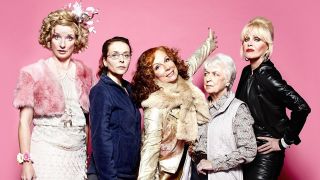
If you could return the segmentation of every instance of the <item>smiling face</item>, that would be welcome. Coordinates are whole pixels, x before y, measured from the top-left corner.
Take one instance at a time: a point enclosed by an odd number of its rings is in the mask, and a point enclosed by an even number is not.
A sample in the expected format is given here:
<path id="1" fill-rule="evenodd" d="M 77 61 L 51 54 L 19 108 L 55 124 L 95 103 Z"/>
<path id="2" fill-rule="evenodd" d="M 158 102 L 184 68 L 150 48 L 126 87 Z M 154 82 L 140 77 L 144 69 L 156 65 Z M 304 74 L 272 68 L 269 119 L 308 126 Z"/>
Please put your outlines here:
<path id="1" fill-rule="evenodd" d="M 175 83 L 177 80 L 178 74 L 178 70 L 173 60 L 162 50 L 157 50 L 154 55 L 155 56 L 154 59 L 152 66 L 156 78 L 162 82 L 169 83 Z"/>
<path id="2" fill-rule="evenodd" d="M 227 77 L 224 70 L 222 69 L 227 68 L 221 63 L 215 63 L 205 68 L 204 77 L 204 88 L 207 93 L 215 100 L 220 98 L 222 96 L 227 93 L 227 88 L 228 82 Z"/>
<path id="3" fill-rule="evenodd" d="M 263 59 L 265 54 L 268 49 L 268 44 L 262 40 L 262 39 L 257 36 L 253 34 L 249 34 L 244 38 L 242 47 L 243 49 L 243 55 L 249 60 L 257 60 L 262 58 Z"/>
<path id="4" fill-rule="evenodd" d="M 103 59 L 103 62 L 104 66 L 108 68 L 107 75 L 110 77 L 115 77 L 118 79 L 122 79 L 122 77 L 127 71 L 128 70 L 131 58 L 131 54 L 129 46 L 125 43 L 120 41 L 115 41 L 110 44 L 108 48 L 108 52 L 107 57 Z"/>

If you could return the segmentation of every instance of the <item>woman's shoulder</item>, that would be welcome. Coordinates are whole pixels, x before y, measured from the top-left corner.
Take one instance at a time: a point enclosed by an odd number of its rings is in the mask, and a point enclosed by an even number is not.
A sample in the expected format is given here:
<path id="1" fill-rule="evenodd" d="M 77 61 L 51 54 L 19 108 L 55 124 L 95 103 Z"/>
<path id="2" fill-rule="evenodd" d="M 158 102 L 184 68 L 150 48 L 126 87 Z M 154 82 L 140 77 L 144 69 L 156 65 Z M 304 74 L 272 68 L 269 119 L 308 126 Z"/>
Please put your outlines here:
<path id="1" fill-rule="evenodd" d="M 161 95 L 160 91 L 159 93 L 160 90 L 157 91 L 152 93 L 151 93 L 148 98 L 144 100 L 141 102 L 141 106 L 145 109 L 147 109 L 153 107 L 160 107 L 162 103 L 160 101 L 162 100 Z"/>
<path id="2" fill-rule="evenodd" d="M 96 84 L 92 86 L 91 90 L 89 91 L 92 92 L 99 91 L 97 92 L 102 91 L 100 92 L 108 91 L 108 86 L 105 82 L 104 84 L 104 81 L 100 78 Z"/>
<path id="3" fill-rule="evenodd" d="M 20 76 L 31 76 L 34 80 L 35 81 L 39 80 L 42 77 L 49 74 L 48 69 L 46 67 L 45 60 L 43 59 L 38 60 L 38 61 L 31 64 L 29 64 L 25 66 L 20 69 Z"/>
<path id="4" fill-rule="evenodd" d="M 273 80 L 277 80 L 282 79 L 282 77 L 280 73 L 274 65 L 270 60 L 269 60 L 265 62 L 261 64 L 261 65 L 258 71 L 258 75 L 260 75 L 257 77 L 261 77 L 263 79 Z"/>
<path id="5" fill-rule="evenodd" d="M 89 74 L 93 75 L 92 74 L 92 72 L 91 68 L 90 68 L 82 61 L 77 59 L 73 59 L 73 61 L 75 64 L 77 68 L 78 69 L 82 72 Z"/>
<path id="6" fill-rule="evenodd" d="M 234 102 L 239 104 L 237 112 L 239 113 L 240 112 L 247 112 L 245 113 L 249 112 L 249 109 L 247 104 L 243 101 L 237 98 L 234 98 L 233 102 L 234 100 Z"/>
<path id="7" fill-rule="evenodd" d="M 173 104 L 175 99 L 167 93 L 162 89 L 159 90 L 154 92 L 150 94 L 148 98 L 140 103 L 143 108 L 150 108 L 155 107 L 161 109 L 167 108 Z"/>
<path id="8" fill-rule="evenodd" d="M 261 73 L 267 73 L 265 72 L 271 73 L 275 73 L 273 72 L 279 73 L 279 72 L 275 66 L 274 63 L 270 62 L 272 61 L 270 60 L 267 61 L 262 63 L 259 68 L 258 71 L 261 75 Z"/>
<path id="9" fill-rule="evenodd" d="M 87 88 L 91 88 L 91 87 L 94 83 L 94 77 L 91 69 L 82 62 L 83 61 L 77 60 L 73 60 L 74 64 L 75 62 L 76 68 L 76 77 L 80 79 L 86 86 Z"/>
<path id="10" fill-rule="evenodd" d="M 100 78 L 99 81 L 93 86 L 92 87 L 90 90 L 89 97 L 99 96 L 99 97 L 104 99 L 108 98 L 107 99 L 111 96 L 112 96 L 112 92 L 109 91 L 109 86 L 107 84 L 103 83 L 103 82 Z"/>
<path id="11" fill-rule="evenodd" d="M 43 59 L 41 59 L 33 63 L 23 66 L 20 70 L 21 71 L 28 72 L 41 71 L 45 65 L 45 60 Z"/>
<path id="12" fill-rule="evenodd" d="M 240 104 L 245 104 L 245 102 L 235 97 L 234 97 L 233 101 Z"/>

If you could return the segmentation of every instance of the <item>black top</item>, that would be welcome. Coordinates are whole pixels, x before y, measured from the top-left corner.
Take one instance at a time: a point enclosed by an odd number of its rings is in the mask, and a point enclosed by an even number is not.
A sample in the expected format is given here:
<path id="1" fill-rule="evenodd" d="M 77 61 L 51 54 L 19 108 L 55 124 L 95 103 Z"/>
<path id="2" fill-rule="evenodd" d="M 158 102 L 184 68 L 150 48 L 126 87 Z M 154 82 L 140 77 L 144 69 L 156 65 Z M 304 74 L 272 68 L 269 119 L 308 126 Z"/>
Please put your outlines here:
<path id="1" fill-rule="evenodd" d="M 311 110 L 305 100 L 289 85 L 282 79 L 281 75 L 270 60 L 265 61 L 259 67 L 252 71 L 250 64 L 243 69 L 236 93 L 236 97 L 248 104 L 251 113 L 255 121 L 254 128 L 256 136 L 270 136 L 276 138 L 283 138 L 287 144 L 299 144 L 300 142 L 299 134 L 305 123 L 307 117 Z M 286 113 L 286 108 L 291 109 L 291 117 L 290 121 Z"/>

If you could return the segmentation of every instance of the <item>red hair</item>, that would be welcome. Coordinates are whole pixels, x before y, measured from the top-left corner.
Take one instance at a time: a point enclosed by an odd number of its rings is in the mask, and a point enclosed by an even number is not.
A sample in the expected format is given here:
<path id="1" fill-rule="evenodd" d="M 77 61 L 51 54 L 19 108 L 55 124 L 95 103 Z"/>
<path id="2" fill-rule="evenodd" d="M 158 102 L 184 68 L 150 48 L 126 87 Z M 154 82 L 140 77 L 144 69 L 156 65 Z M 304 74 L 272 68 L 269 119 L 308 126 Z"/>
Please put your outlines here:
<path id="1" fill-rule="evenodd" d="M 132 82 L 132 88 L 133 94 L 132 94 L 135 101 L 140 105 L 142 101 L 146 100 L 149 96 L 150 94 L 159 90 L 160 88 L 155 82 L 156 77 L 154 73 L 153 66 L 153 62 L 155 58 L 155 52 L 159 50 L 164 52 L 168 55 L 170 59 L 172 59 L 178 70 L 178 74 L 184 79 L 189 79 L 188 71 L 188 67 L 183 60 L 179 57 L 178 52 L 178 50 L 164 46 L 159 46 L 161 47 L 157 47 L 149 49 L 142 53 L 138 60 L 137 65 L 137 69 L 134 75 Z"/>

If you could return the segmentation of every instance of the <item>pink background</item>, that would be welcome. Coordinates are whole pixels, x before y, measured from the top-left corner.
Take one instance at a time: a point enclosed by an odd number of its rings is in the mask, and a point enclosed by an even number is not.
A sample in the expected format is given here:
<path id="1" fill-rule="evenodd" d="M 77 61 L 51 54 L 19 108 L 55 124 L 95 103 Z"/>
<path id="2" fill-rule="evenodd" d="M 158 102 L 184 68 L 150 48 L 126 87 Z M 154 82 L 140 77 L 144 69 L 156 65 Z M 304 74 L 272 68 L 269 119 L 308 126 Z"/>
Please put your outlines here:
<path id="1" fill-rule="evenodd" d="M 318 166 L 320 159 L 317 148 L 320 135 L 319 130 L 320 122 L 315 118 L 319 116 L 319 67 L 319 34 L 320 30 L 319 17 L 319 1 L 315 0 L 294 1 L 262 0 L 176 0 L 149 1 L 145 0 L 128 1 L 120 0 L 92 0 L 83 2 L 84 6 L 92 5 L 100 9 L 100 13 L 97 17 L 101 21 L 96 25 L 97 33 L 90 36 L 89 48 L 84 52 L 76 56 L 86 62 L 95 72 L 96 71 L 102 43 L 108 38 L 118 35 L 129 38 L 133 47 L 133 58 L 131 67 L 125 78 L 131 80 L 137 57 L 146 49 L 160 45 L 166 45 L 178 48 L 183 58 L 187 58 L 200 44 L 207 36 L 207 28 L 211 26 L 218 36 L 219 47 L 214 53 L 221 52 L 231 55 L 235 60 L 238 70 L 238 75 L 233 89 L 236 89 L 241 71 L 247 63 L 242 60 L 239 54 L 240 42 L 240 32 L 247 21 L 256 16 L 264 16 L 273 21 L 275 28 L 274 52 L 272 57 L 273 61 L 284 77 L 306 100 L 311 107 L 312 111 L 301 134 L 302 143 L 298 146 L 294 146 L 287 151 L 284 168 L 280 179 L 300 179 L 315 180 L 320 179 L 320 172 Z M 64 6 L 70 0 L 53 0 L 49 1 L 35 0 L 22 1 L 16 0 L 2 1 L 0 8 L 1 26 L 0 59 L 2 63 L 0 74 L 1 81 L 0 100 L 1 123 L 0 137 L 1 147 L 0 179 L 19 179 L 20 167 L 15 161 L 18 150 L 17 131 L 19 115 L 17 110 L 12 107 L 13 94 L 19 70 L 23 66 L 49 56 L 50 52 L 44 49 L 37 43 L 38 33 L 42 19 L 50 12 Z M 193 82 L 202 87 L 202 70 L 196 76 Z"/>

